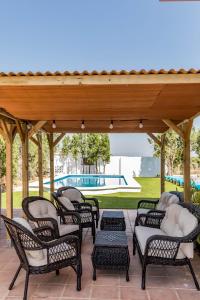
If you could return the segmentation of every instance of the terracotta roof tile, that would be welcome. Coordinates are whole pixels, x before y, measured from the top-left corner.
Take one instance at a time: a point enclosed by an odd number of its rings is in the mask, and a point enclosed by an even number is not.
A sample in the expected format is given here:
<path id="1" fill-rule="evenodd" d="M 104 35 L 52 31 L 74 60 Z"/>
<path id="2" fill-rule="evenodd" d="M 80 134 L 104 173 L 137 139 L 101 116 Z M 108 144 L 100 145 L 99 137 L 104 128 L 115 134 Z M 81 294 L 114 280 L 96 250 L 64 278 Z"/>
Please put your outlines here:
<path id="1" fill-rule="evenodd" d="M 142 69 L 138 71 L 136 70 L 132 70 L 128 71 L 124 70 L 116 71 L 118 70 L 105 71 L 107 70 L 98 71 L 94 70 L 90 72 L 86 70 L 82 71 L 83 72 L 76 71 L 70 72 L 71 71 L 67 71 L 59 72 L 61 71 L 50 72 L 52 71 L 40 72 L 41 71 L 35 72 L 30 71 L 28 72 L 0 72 L 0 77 L 9 76 L 79 76 L 100 75 L 139 75 L 160 74 L 198 74 L 200 73 L 200 69 L 196 69 L 198 70 L 192 68 L 188 70 L 182 68 L 178 70 L 173 69 L 167 70 L 164 69 L 156 70 L 153 69 L 149 70 Z"/>

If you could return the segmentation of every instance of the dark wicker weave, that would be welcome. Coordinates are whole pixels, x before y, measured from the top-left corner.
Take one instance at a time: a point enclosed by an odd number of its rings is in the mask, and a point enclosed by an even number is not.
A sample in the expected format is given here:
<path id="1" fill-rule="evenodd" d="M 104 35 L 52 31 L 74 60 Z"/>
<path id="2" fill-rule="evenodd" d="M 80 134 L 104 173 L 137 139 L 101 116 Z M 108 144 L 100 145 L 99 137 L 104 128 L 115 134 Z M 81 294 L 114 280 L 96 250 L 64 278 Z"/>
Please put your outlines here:
<path id="1" fill-rule="evenodd" d="M 102 218 L 101 217 L 101 222 L 100 226 L 101 230 L 116 231 L 125 231 L 126 229 L 126 227 L 124 215 L 123 211 L 103 211 Z"/>
<path id="2" fill-rule="evenodd" d="M 81 202 L 74 200 L 71 202 L 76 205 L 76 204 L 78 205 L 80 204 L 79 208 L 86 208 L 88 207 L 83 205 L 84 202 L 85 204 L 87 203 L 91 205 L 92 205 L 92 212 L 94 216 L 94 218 L 96 222 L 96 228 L 98 228 L 99 216 L 99 203 L 97 198 L 91 197 L 85 197 L 81 192 L 81 191 L 74 187 L 70 186 L 65 186 L 67 187 L 62 187 L 57 190 L 57 195 L 60 197 L 64 191 L 71 189 L 73 189 L 79 192 L 82 200 L 84 201 L 80 203 Z"/>
<path id="3" fill-rule="evenodd" d="M 59 232 L 58 225 L 57 221 L 53 218 L 46 218 L 48 217 L 43 218 L 39 217 L 40 218 L 35 218 L 31 213 L 29 209 L 29 204 L 32 202 L 39 200 L 48 201 L 48 203 L 54 207 L 57 212 L 57 209 L 52 202 L 42 197 L 38 196 L 31 196 L 23 199 L 22 203 L 22 207 L 25 214 L 28 220 L 31 221 L 33 226 L 35 226 L 34 231 L 38 236 L 41 240 L 48 241 L 55 239 L 60 237 Z M 82 232 L 80 223 L 81 223 L 80 217 L 78 213 L 74 212 L 67 212 L 65 218 L 65 224 L 72 225 L 79 225 L 79 230 L 75 232 L 72 234 L 78 236 L 82 241 Z M 59 216 L 63 218 L 65 217 L 61 216 Z M 37 224 L 36 226 L 34 225 Z"/>
<path id="4" fill-rule="evenodd" d="M 125 232 L 115 231 L 98 231 L 97 234 L 92 255 L 93 271 L 93 280 L 96 280 L 96 269 L 111 269 L 126 270 L 126 280 L 129 281 L 129 267 L 130 261 L 127 238 Z"/>
<path id="5" fill-rule="evenodd" d="M 86 228 L 91 228 L 92 232 L 93 240 L 94 243 L 95 239 L 95 233 L 96 235 L 95 227 L 94 216 L 92 213 L 92 208 L 91 204 L 87 203 L 76 203 L 75 208 L 76 214 L 78 214 L 80 219 L 80 223 L 81 229 Z M 52 195 L 55 201 L 55 204 L 57 208 L 58 212 L 61 216 L 63 220 L 64 224 L 66 220 L 67 217 L 68 219 L 68 214 L 72 212 L 73 211 L 69 211 L 61 202 L 57 193 L 55 191 Z"/>
<path id="6" fill-rule="evenodd" d="M 199 222 L 197 227 L 188 235 L 184 237 L 175 237 L 160 235 L 155 235 L 150 237 L 147 242 L 144 255 L 142 254 L 139 243 L 137 237 L 135 233 L 133 235 L 133 254 L 135 254 L 136 247 L 137 248 L 142 266 L 142 289 L 145 289 L 146 268 L 148 264 L 165 265 L 179 266 L 188 265 L 194 281 L 197 290 L 199 290 L 199 284 L 195 275 L 190 259 L 186 258 L 181 259 L 177 259 L 177 254 L 181 243 L 190 243 L 195 241 L 197 237 L 200 233 L 200 207 L 192 205 L 187 205 L 183 204 L 183 206 L 188 208 L 190 212 L 196 216 Z M 142 214 L 137 217 L 138 219 L 138 223 L 142 226 L 152 227 L 159 228 L 158 224 L 161 224 L 164 215 L 154 215 Z M 156 226 L 152 225 L 156 224 Z"/>
<path id="7" fill-rule="evenodd" d="M 82 267 L 80 251 L 80 242 L 77 236 L 66 236 L 50 242 L 41 241 L 38 237 L 34 235 L 28 230 L 24 227 L 17 223 L 11 220 L 6 217 L 1 215 L 1 216 L 4 221 L 7 230 L 20 261 L 20 264 L 12 281 L 9 287 L 9 291 L 12 289 L 22 267 L 26 272 L 25 286 L 23 300 L 27 300 L 27 295 L 29 279 L 29 275 L 34 274 L 42 274 L 51 272 L 56 270 L 56 275 L 59 275 L 59 269 L 61 269 L 70 266 L 73 268 L 77 275 L 77 290 L 80 291 L 81 289 L 81 283 Z M 25 251 L 35 251 L 38 250 L 42 250 L 47 252 L 47 264 L 42 266 L 31 266 L 28 261 Z"/>

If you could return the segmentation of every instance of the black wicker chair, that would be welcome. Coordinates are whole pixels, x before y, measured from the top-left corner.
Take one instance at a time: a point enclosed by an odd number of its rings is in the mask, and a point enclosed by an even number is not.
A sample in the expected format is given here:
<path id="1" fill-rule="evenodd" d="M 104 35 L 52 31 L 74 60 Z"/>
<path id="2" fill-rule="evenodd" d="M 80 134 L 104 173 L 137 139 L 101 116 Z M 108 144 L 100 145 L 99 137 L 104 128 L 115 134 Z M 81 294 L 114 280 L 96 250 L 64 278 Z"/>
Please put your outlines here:
<path id="1" fill-rule="evenodd" d="M 57 194 L 59 197 L 63 195 L 64 197 L 64 195 L 72 201 L 72 203 L 76 205 L 77 204 L 81 205 L 81 208 L 80 206 L 78 207 L 83 209 L 86 208 L 87 210 L 87 203 L 91 205 L 92 205 L 92 212 L 94 216 L 94 218 L 96 222 L 96 228 L 98 227 L 99 217 L 99 203 L 97 198 L 89 197 L 85 197 L 77 188 L 70 186 L 65 186 L 67 187 L 62 187 L 57 190 Z"/>
<path id="2" fill-rule="evenodd" d="M 134 231 L 133 238 L 133 255 L 135 255 L 135 250 L 137 248 L 142 266 L 142 283 L 141 285 L 142 289 L 145 289 L 145 283 L 146 271 L 147 265 L 151 264 L 160 265 L 166 265 L 179 266 L 188 265 L 194 281 L 195 285 L 198 291 L 200 289 L 199 284 L 195 275 L 191 262 L 189 258 L 185 256 L 184 258 L 177 258 L 177 255 L 180 248 L 181 242 L 186 244 L 195 242 L 196 238 L 200 233 L 200 207 L 194 205 L 178 204 L 188 209 L 198 220 L 198 225 L 191 233 L 186 236 L 182 237 L 172 237 L 172 236 L 156 234 L 149 237 L 146 242 L 145 250 L 146 251 L 142 252 L 140 243 L 137 238 L 136 227 Z M 142 214 L 137 216 L 138 222 L 141 226 L 156 228 L 160 228 L 160 225 L 165 215 L 154 215 Z"/>
<path id="3" fill-rule="evenodd" d="M 31 223 L 33 227 L 35 232 L 39 238 L 45 241 L 53 240 L 53 239 L 61 237 L 61 236 L 73 234 L 79 237 L 80 241 L 82 241 L 82 235 L 81 220 L 80 215 L 76 212 L 68 212 L 64 215 L 59 217 L 65 222 L 61 226 L 59 218 L 57 215 L 57 209 L 52 202 L 42 197 L 38 196 L 31 196 L 23 199 L 22 203 L 22 207 L 25 214 L 27 218 Z M 37 212 L 33 212 L 33 205 L 36 205 L 40 207 L 44 206 L 48 206 L 52 210 L 53 214 L 47 214 L 43 216 Z"/>
<path id="4" fill-rule="evenodd" d="M 59 275 L 59 270 L 69 266 L 73 268 L 77 275 L 77 290 L 80 291 L 81 289 L 81 283 L 82 267 L 80 249 L 80 242 L 77 236 L 68 236 L 62 237 L 53 241 L 47 242 L 42 241 L 28 229 L 16 222 L 7 218 L 6 216 L 1 215 L 13 245 L 19 258 L 20 264 L 9 287 L 10 291 L 13 287 L 21 269 L 23 269 L 26 271 L 26 275 L 24 293 L 23 300 L 27 299 L 28 286 L 29 280 L 29 275 L 34 274 L 34 275 L 48 273 L 56 270 L 56 275 Z M 33 259 L 30 263 L 30 257 L 29 253 L 39 253 L 43 253 L 44 257 L 40 263 L 33 264 Z"/>
<path id="5" fill-rule="evenodd" d="M 94 216 L 92 212 L 92 208 L 91 204 L 87 203 L 74 203 L 73 201 L 74 210 L 75 208 L 76 213 L 78 213 L 80 217 L 80 224 L 82 229 L 85 228 L 91 228 L 92 232 L 93 239 L 93 243 L 95 241 L 95 237 L 96 233 L 95 228 Z M 52 195 L 55 201 L 55 206 L 56 204 L 57 210 L 59 215 L 64 216 L 65 219 L 67 215 L 73 211 L 71 210 L 69 210 L 64 204 L 64 203 L 59 200 L 60 196 L 58 196 L 58 193 L 54 192 Z"/>

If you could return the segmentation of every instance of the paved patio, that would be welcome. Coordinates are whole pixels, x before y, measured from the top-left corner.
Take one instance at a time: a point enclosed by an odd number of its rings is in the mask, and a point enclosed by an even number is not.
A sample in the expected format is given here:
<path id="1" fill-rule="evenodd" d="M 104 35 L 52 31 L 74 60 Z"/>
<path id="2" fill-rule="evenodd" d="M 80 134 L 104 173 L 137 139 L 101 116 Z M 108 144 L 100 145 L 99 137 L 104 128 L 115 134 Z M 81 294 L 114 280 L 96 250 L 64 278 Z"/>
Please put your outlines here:
<path id="1" fill-rule="evenodd" d="M 97 271 L 97 279 L 95 283 L 92 279 L 92 266 L 91 262 L 92 242 L 91 235 L 89 231 L 84 232 L 82 252 L 83 272 L 82 281 L 82 290 L 79 292 L 76 291 L 76 280 L 74 271 L 69 268 L 61 270 L 60 275 L 56 277 L 55 272 L 50 274 L 34 276 L 30 276 L 29 293 L 29 299 L 70 299 L 76 300 L 81 299 L 108 300 L 126 299 L 127 300 L 158 300 L 162 299 L 173 300 L 200 300 L 200 292 L 196 291 L 190 273 L 186 267 L 152 266 L 148 266 L 147 277 L 147 288 L 144 292 L 140 287 L 141 281 L 141 267 L 138 256 L 132 256 L 132 233 L 134 225 L 135 215 L 135 210 L 125 210 L 124 212 L 126 217 L 127 233 L 129 241 L 129 249 L 131 258 L 130 269 L 130 281 L 126 282 L 124 272 Z M 7 246 L 5 233 L 1 223 L 0 238 L 0 299 L 15 300 L 22 299 L 24 284 L 24 272 L 22 271 L 12 291 L 8 291 L 8 286 L 18 265 L 18 259 L 13 249 Z M 195 256 L 193 263 L 194 268 L 200 282 L 200 257 Z"/>

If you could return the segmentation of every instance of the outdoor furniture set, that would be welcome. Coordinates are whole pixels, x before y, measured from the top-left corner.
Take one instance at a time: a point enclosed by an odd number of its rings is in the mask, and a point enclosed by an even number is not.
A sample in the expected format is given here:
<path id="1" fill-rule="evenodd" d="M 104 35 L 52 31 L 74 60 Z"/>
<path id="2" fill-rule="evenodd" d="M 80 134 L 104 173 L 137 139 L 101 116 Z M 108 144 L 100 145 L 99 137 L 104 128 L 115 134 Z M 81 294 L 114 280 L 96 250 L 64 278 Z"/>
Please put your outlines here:
<path id="1" fill-rule="evenodd" d="M 81 281 L 82 269 L 81 254 L 82 228 L 91 228 L 93 238 L 94 246 L 92 254 L 93 274 L 93 280 L 96 280 L 96 269 L 117 269 L 126 271 L 126 280 L 129 281 L 129 267 L 130 261 L 127 237 L 125 232 L 126 226 L 123 211 L 104 211 L 102 217 L 100 226 L 101 230 L 97 232 L 95 240 L 95 221 L 97 227 L 99 219 L 99 209 L 98 200 L 94 198 L 86 198 L 74 188 L 67 187 L 67 188 L 58 189 L 57 193 L 53 193 L 54 203 L 44 198 L 38 196 L 28 197 L 23 200 L 22 207 L 28 221 L 23 218 L 16 218 L 12 220 L 2 216 L 9 235 L 20 261 L 19 267 L 9 287 L 11 290 L 22 267 L 26 272 L 24 295 L 24 300 L 27 300 L 27 294 L 29 278 L 29 274 L 41 274 L 55 271 L 59 276 L 59 270 L 68 266 L 72 267 L 76 273 L 77 277 L 77 291 L 81 290 Z M 145 289 L 145 285 L 146 269 L 148 264 L 181 266 L 188 264 L 197 289 L 199 290 L 199 285 L 190 261 L 193 257 L 193 245 L 195 240 L 200 233 L 200 208 L 193 205 L 187 205 L 181 201 L 180 195 L 176 193 L 163 193 L 158 201 L 154 201 L 143 200 L 138 203 L 138 207 L 134 233 L 133 234 L 133 255 L 137 247 L 142 267 L 142 289 Z M 72 200 L 67 197 L 69 194 Z"/>

